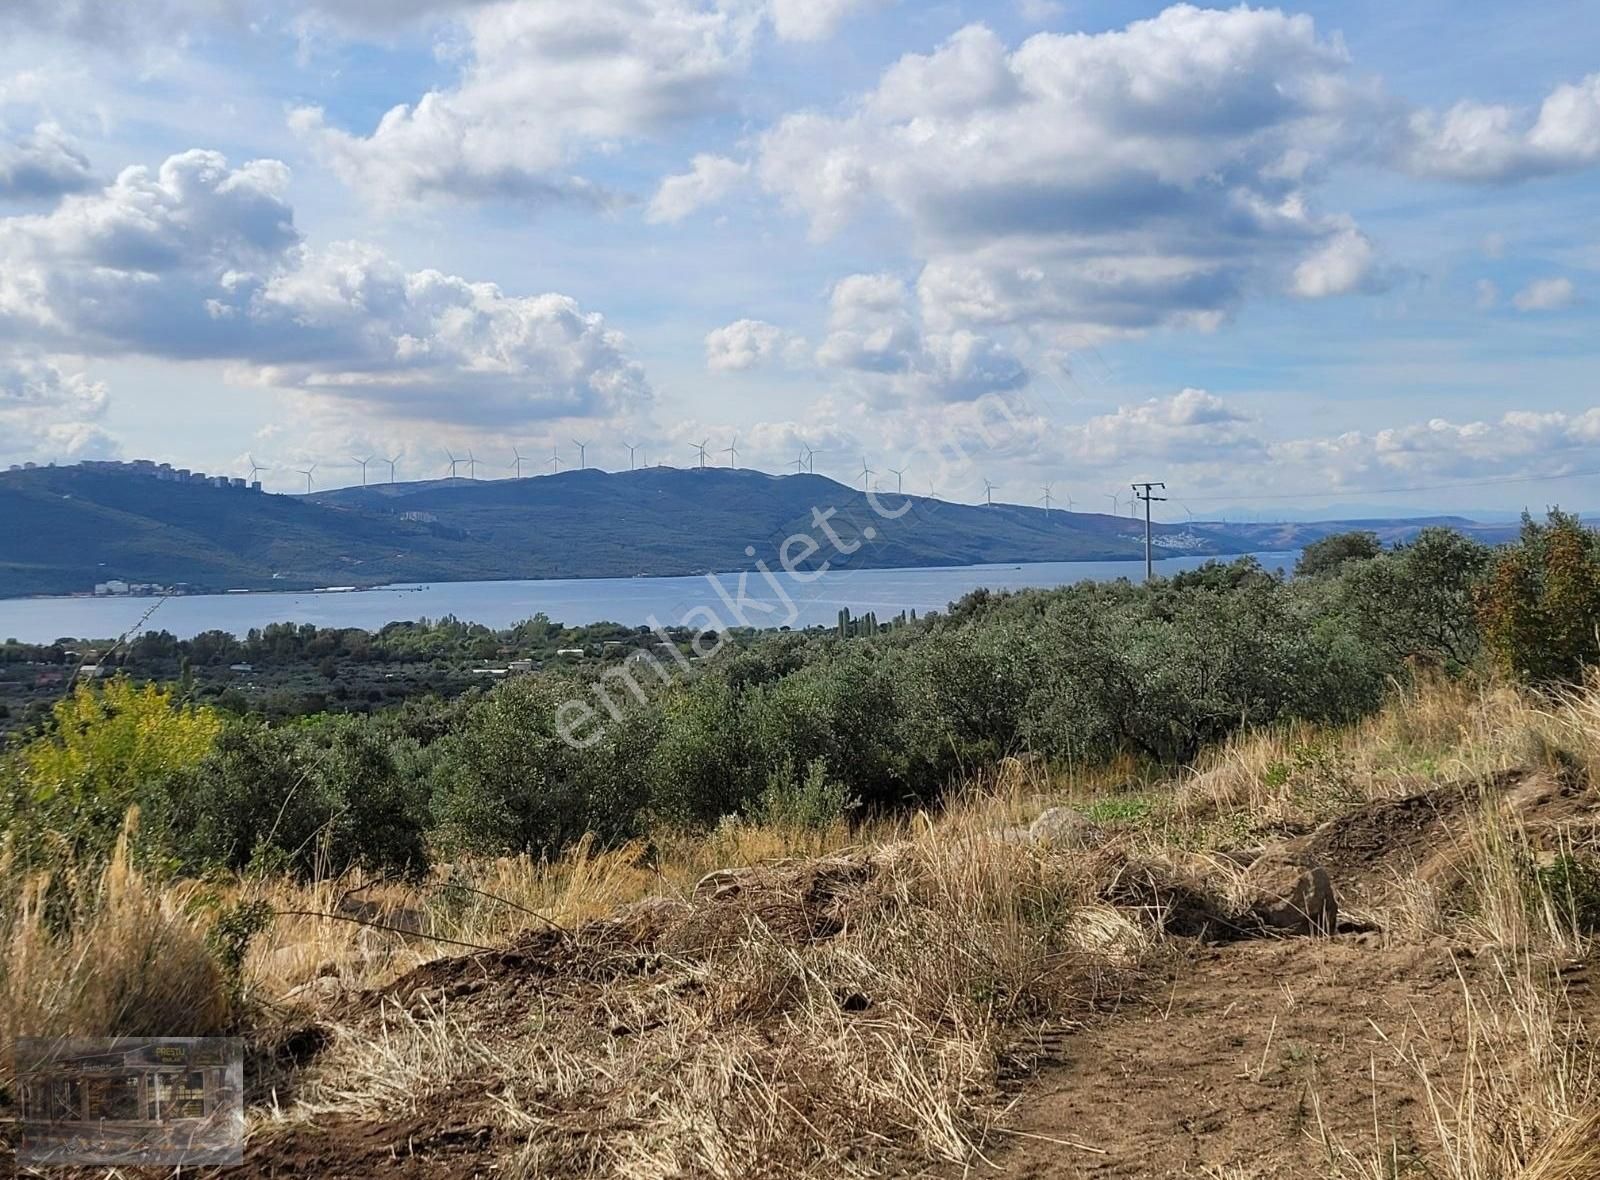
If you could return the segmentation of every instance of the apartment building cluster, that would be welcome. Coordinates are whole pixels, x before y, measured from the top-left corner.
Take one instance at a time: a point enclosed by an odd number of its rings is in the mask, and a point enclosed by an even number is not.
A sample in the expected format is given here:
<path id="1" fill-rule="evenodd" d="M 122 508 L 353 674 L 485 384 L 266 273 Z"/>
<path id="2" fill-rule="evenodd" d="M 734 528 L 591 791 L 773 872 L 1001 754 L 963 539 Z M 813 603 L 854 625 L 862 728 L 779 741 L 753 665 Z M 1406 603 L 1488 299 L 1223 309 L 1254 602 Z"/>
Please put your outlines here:
<path id="1" fill-rule="evenodd" d="M 261 481 L 220 475 L 209 475 L 205 472 L 173 467 L 170 463 L 159 463 L 146 459 L 136 459 L 129 461 L 103 460 L 83 460 L 77 465 L 86 469 L 125 472 L 152 477 L 162 481 L 204 485 L 219 488 L 262 492 Z M 32 462 L 9 465 L 12 471 L 36 469 L 38 465 Z"/>

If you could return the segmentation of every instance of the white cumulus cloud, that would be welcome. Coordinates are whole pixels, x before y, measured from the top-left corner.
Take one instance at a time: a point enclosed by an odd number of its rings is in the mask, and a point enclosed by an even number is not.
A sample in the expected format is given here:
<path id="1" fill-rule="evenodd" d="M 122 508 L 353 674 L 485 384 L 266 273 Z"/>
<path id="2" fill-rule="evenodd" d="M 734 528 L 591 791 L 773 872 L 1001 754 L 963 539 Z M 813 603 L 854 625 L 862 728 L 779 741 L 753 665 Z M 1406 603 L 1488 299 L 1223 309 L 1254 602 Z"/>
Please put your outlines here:
<path id="1" fill-rule="evenodd" d="M 1375 280 L 1374 269 L 1375 251 L 1370 239 L 1358 230 L 1350 229 L 1340 233 L 1314 254 L 1302 261 L 1295 269 L 1293 277 L 1293 291 L 1303 298 L 1313 299 L 1346 294 L 1373 287 Z"/>
<path id="2" fill-rule="evenodd" d="M 610 413 L 649 400 L 649 388 L 623 337 L 600 316 L 562 294 L 512 295 L 495 285 L 428 270 L 406 271 L 374 247 L 351 242 L 315 249 L 302 241 L 286 198 L 289 170 L 276 161 L 254 161 L 234 169 L 216 152 L 192 151 L 170 157 L 157 171 L 130 167 L 101 192 L 66 198 L 48 214 L 0 219 L 0 336 L 102 353 L 224 360 L 244 378 L 360 402 L 379 414 L 441 422 L 509 423 Z"/>
<path id="3" fill-rule="evenodd" d="M 744 66 L 756 22 L 748 13 L 694 0 L 593 0 L 577 6 L 563 0 L 520 0 L 468 10 L 463 16 L 469 49 L 460 81 L 389 110 L 368 135 L 334 127 L 319 108 L 299 108 L 291 114 L 291 125 L 321 149 L 344 180 L 386 202 L 502 198 L 534 202 L 573 200 L 605 204 L 617 200 L 574 171 L 584 153 L 620 140 L 649 135 L 728 105 L 727 83 Z"/>
<path id="4" fill-rule="evenodd" d="M 1563 84 L 1551 92 L 1531 120 L 1508 106 L 1462 101 L 1441 114 L 1422 110 L 1412 115 L 1402 163 L 1418 176 L 1464 181 L 1501 183 L 1584 169 L 1600 162 L 1600 72 L 1574 83 Z"/>
<path id="5" fill-rule="evenodd" d="M 16 353 L 0 356 L 0 462 L 59 461 L 113 457 L 118 446 L 100 425 L 110 404 L 106 386 L 79 372 L 64 371 L 55 361 L 38 355 Z"/>
<path id="6" fill-rule="evenodd" d="M 890 274 L 856 274 L 840 280 L 832 290 L 828 333 L 815 355 L 820 365 L 856 374 L 864 390 L 893 397 L 945 401 L 971 401 L 986 394 L 1018 389 L 1028 381 L 1028 370 L 1010 350 L 988 336 L 967 329 L 927 332 L 920 323 L 904 281 Z"/>
<path id="7" fill-rule="evenodd" d="M 53 198 L 90 187 L 93 179 L 89 161 L 79 145 L 57 123 L 41 122 L 29 132 L 0 143 L 0 200 Z"/>
<path id="8" fill-rule="evenodd" d="M 1520 311 L 1549 311 L 1560 310 L 1572 305 L 1576 297 L 1576 287 L 1570 279 L 1563 277 L 1534 280 L 1515 294 L 1512 300 L 1514 306 Z"/>
<path id="9" fill-rule="evenodd" d="M 693 158 L 690 172 L 664 178 L 647 210 L 647 219 L 653 222 L 676 223 L 703 207 L 718 203 L 749 176 L 749 165 L 723 157 L 701 153 Z"/>
<path id="10" fill-rule="evenodd" d="M 775 30 L 780 38 L 791 41 L 812 42 L 824 40 L 832 36 L 846 19 L 866 9 L 882 5 L 887 0 L 770 0 L 770 15 Z"/>
<path id="11" fill-rule="evenodd" d="M 806 344 L 803 339 L 768 322 L 751 319 L 742 319 L 710 331 L 705 338 L 706 365 L 712 371 L 742 371 L 761 367 L 776 361 L 794 363 L 801 359 Z"/>
<path id="12" fill-rule="evenodd" d="M 906 56 L 885 71 L 876 88 L 838 115 L 803 113 L 783 119 L 763 137 L 759 160 L 761 182 L 825 237 L 871 206 L 886 207 L 908 224 L 928 261 L 918 285 L 927 321 L 935 328 L 1043 322 L 1081 337 L 1139 331 L 1167 324 L 1212 327 L 1269 271 L 1291 283 L 1294 266 L 1311 259 L 1301 285 L 1323 292 L 1362 281 L 1372 263 L 1357 256 L 1371 247 L 1346 218 L 1317 214 L 1308 195 L 1331 159 L 1352 150 L 1350 125 L 1383 110 L 1386 102 L 1372 85 L 1354 77 L 1341 43 L 1320 37 L 1309 17 L 1242 8 L 1214 12 L 1181 5 L 1120 30 L 1097 34 L 1037 34 L 1012 49 L 982 24 L 963 29 L 932 54 Z"/>
<path id="13" fill-rule="evenodd" d="M 1156 458 L 1170 461 L 1208 463 L 1261 457 L 1266 450 L 1255 423 L 1215 394 L 1196 388 L 1186 388 L 1171 396 L 1122 406 L 1113 413 L 1096 416 L 1081 424 L 1065 428 L 1064 435 L 1067 455 L 1082 464 L 1101 465 Z"/>

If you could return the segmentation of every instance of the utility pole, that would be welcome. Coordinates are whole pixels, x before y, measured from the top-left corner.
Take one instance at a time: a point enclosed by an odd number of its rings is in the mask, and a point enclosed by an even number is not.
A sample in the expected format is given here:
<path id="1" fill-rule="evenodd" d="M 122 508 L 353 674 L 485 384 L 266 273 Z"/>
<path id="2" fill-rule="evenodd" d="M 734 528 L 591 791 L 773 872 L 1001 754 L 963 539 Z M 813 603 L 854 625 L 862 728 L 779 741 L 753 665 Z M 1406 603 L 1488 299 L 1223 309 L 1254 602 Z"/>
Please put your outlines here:
<path id="1" fill-rule="evenodd" d="M 1165 501 L 1168 497 L 1152 495 L 1152 489 L 1157 488 L 1165 490 L 1165 482 L 1153 482 L 1148 481 L 1131 484 L 1135 498 L 1144 502 L 1145 514 L 1145 559 L 1147 583 L 1153 579 L 1151 524 L 1151 510 L 1150 506 L 1152 501 Z"/>

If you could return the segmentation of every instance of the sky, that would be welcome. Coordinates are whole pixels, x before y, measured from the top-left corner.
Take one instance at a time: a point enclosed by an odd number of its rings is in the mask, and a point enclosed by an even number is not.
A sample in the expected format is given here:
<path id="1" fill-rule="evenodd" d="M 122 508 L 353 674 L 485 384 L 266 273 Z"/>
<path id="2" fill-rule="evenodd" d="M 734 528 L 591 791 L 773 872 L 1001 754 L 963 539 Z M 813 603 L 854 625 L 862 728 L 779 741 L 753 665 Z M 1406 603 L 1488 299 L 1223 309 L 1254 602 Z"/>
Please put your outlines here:
<path id="1" fill-rule="evenodd" d="M 436 478 L 470 450 L 479 479 L 576 465 L 606 467 L 711 462 L 792 472 L 806 450 L 819 475 L 977 502 L 988 479 L 998 499 L 1106 510 L 1138 479 L 1168 484 L 1167 518 L 1357 504 L 1429 510 L 1600 506 L 1600 26 L 1581 0 L 1514 6 L 1465 0 L 1221 8 L 1062 0 L 924 3 L 904 0 L 10 0 L 0 12 L 0 464 L 139 457 L 263 480 L 280 491 L 360 482 L 359 457 L 395 457 L 399 478 Z"/>

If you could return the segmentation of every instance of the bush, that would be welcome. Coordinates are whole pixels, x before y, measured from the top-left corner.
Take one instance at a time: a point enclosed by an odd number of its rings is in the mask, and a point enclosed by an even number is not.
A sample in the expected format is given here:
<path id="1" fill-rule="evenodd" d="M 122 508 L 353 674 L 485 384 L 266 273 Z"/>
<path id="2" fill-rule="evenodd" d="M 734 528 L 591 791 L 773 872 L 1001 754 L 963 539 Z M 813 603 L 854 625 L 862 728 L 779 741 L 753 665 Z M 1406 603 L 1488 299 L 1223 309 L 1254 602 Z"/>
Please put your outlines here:
<path id="1" fill-rule="evenodd" d="M 83 683 L 54 706 L 48 732 L 21 747 L 0 766 L 0 832 L 10 832 L 20 868 L 64 862 L 93 865 L 111 854 L 129 809 L 146 801 L 150 787 L 165 776 L 197 765 L 210 752 L 224 725 L 215 710 L 182 704 L 173 691 L 150 684 L 139 686 L 121 676 L 96 687 Z"/>
<path id="2" fill-rule="evenodd" d="M 763 823 L 780 826 L 822 829 L 842 821 L 857 804 L 843 783 L 829 779 L 826 761 L 819 759 L 812 761 L 801 775 L 797 775 L 793 761 L 786 762 L 770 775 L 753 817 Z"/>
<path id="3" fill-rule="evenodd" d="M 179 867 L 194 873 L 216 865 L 236 870 L 286 867 L 303 876 L 331 875 L 358 866 L 382 872 L 416 874 L 426 868 L 426 800 L 423 784 L 403 772 L 402 763 L 377 729 L 356 718 L 340 718 L 308 726 L 272 729 L 258 723 L 241 724 L 226 732 L 206 759 L 189 771 L 170 776 L 164 785 L 164 840 Z"/>
<path id="4" fill-rule="evenodd" d="M 1600 539 L 1569 514 L 1552 510 L 1546 524 L 1537 524 L 1525 514 L 1519 543 L 1499 553 L 1476 597 L 1477 614 L 1488 650 L 1497 667 L 1515 678 L 1537 684 L 1579 681 L 1585 667 L 1600 658 Z"/>
<path id="5" fill-rule="evenodd" d="M 1345 565 L 1341 570 L 1338 601 L 1332 608 L 1342 616 L 1336 621 L 1344 630 L 1388 659 L 1396 670 L 1405 663 L 1420 664 L 1458 674 L 1477 661 L 1480 639 L 1474 609 L 1474 594 L 1490 559 L 1490 551 L 1482 544 L 1447 528 L 1426 528 L 1412 541 L 1374 558 Z"/>
<path id="6" fill-rule="evenodd" d="M 643 803 L 644 765 L 653 742 L 650 718 L 636 715 L 605 726 L 597 743 L 578 749 L 561 734 L 562 705 L 587 698 L 584 684 L 560 678 L 527 678 L 508 683 L 478 702 L 432 755 L 432 811 L 442 847 L 475 852 L 553 854 L 591 832 L 605 842 L 631 836 Z"/>
<path id="7" fill-rule="evenodd" d="M 1312 578 L 1339 572 L 1347 562 L 1370 560 L 1382 554 L 1382 546 L 1376 534 L 1369 531 L 1350 531 L 1321 538 L 1304 547 L 1295 565 L 1294 576 L 1298 578 Z"/>
<path id="8" fill-rule="evenodd" d="M 1538 870 L 1540 893 L 1549 898 L 1558 919 L 1565 927 L 1584 934 L 1600 933 L 1600 857 L 1564 854 Z"/>

